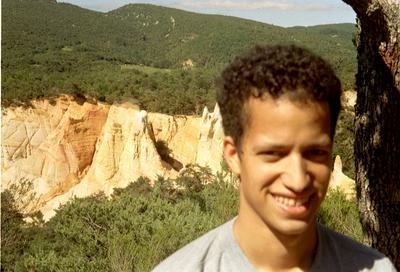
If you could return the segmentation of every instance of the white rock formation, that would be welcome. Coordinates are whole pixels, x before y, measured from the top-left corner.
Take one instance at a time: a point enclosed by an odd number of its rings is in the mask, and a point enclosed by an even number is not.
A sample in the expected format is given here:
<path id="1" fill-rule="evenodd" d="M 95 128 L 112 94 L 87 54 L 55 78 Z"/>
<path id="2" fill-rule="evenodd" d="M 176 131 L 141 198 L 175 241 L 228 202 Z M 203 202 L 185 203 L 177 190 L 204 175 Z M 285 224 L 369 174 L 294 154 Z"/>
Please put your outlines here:
<path id="1" fill-rule="evenodd" d="M 354 108 L 354 107 L 356 103 L 357 97 L 357 93 L 354 91 L 344 91 L 342 97 L 342 102 L 345 107 L 347 107 Z"/>
<path id="2" fill-rule="evenodd" d="M 202 166 L 209 166 L 214 173 L 220 170 L 223 153 L 222 147 L 223 135 L 222 123 L 218 105 L 211 114 L 205 107 L 202 117 L 186 116 L 170 116 L 158 113 L 148 113 L 129 103 L 111 106 L 100 104 L 95 105 L 90 103 L 78 104 L 70 97 L 60 97 L 53 106 L 47 101 L 32 101 L 33 108 L 7 108 L 2 110 L 2 153 L 1 157 L 2 189 L 8 188 L 12 184 L 27 181 L 32 182 L 33 192 L 38 198 L 39 207 L 26 207 L 30 209 L 38 208 L 42 211 L 46 220 L 55 214 L 56 209 L 73 197 L 84 197 L 101 192 L 110 195 L 116 187 L 125 187 L 142 176 L 154 179 L 158 175 L 169 177 L 175 177 L 183 167 L 189 164 L 198 164 Z M 331 186 L 344 188 L 345 194 L 352 195 L 355 183 L 341 172 L 341 160 L 337 157 L 332 175 Z"/>
<path id="3" fill-rule="evenodd" d="M 14 109 L 7 109 L 3 112 L 2 129 L 2 188 L 6 188 L 12 183 L 28 180 L 32 184 L 35 194 L 40 198 L 40 202 L 45 202 L 62 193 L 77 184 L 91 163 L 95 149 L 95 145 L 107 116 L 107 107 L 93 105 L 86 103 L 81 106 L 67 98 L 62 98 L 54 107 L 46 102 L 34 102 L 32 108 L 25 111 L 21 108 Z"/>
<path id="4" fill-rule="evenodd" d="M 99 104 L 95 105 L 87 103 L 79 105 L 69 97 L 61 97 L 54 106 L 46 101 L 33 101 L 34 108 L 7 108 L 2 113 L 2 190 L 25 179 L 32 183 L 34 192 L 40 199 L 40 208 L 46 220 L 56 213 L 53 211 L 73 197 L 85 197 L 102 191 L 107 195 L 111 194 L 114 187 L 123 187 L 143 176 L 153 179 L 158 175 L 175 177 L 180 169 L 188 164 L 198 163 L 203 166 L 210 166 L 213 172 L 219 171 L 222 158 L 222 131 L 218 106 L 213 113 L 205 113 L 202 118 L 189 116 L 170 116 L 162 114 L 141 112 L 137 106 L 128 103 L 110 106 Z"/>
<path id="5" fill-rule="evenodd" d="M 337 189 L 341 190 L 345 194 L 348 199 L 354 198 L 355 196 L 355 181 L 352 179 L 346 176 L 342 171 L 342 162 L 340 156 L 336 156 L 329 186 L 333 189 Z"/>
<path id="6" fill-rule="evenodd" d="M 202 122 L 196 156 L 196 163 L 201 166 L 209 166 L 213 170 L 221 168 L 221 164 L 223 156 L 223 137 L 224 137 L 222 125 L 222 121 L 218 104 L 216 104 L 215 108 L 213 113 L 209 113 L 207 107 L 203 110 Z"/>

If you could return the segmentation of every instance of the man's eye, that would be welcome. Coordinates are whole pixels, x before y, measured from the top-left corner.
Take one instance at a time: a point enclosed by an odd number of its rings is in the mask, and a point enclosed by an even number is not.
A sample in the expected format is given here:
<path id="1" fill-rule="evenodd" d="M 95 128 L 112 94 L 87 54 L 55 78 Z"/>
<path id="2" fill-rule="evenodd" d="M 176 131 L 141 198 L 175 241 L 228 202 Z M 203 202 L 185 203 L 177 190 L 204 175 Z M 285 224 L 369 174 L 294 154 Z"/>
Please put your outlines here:
<path id="1" fill-rule="evenodd" d="M 269 160 L 275 160 L 280 158 L 284 156 L 284 152 L 280 151 L 272 150 L 270 151 L 266 151 L 260 152 L 260 154 L 264 159 Z"/>
<path id="2" fill-rule="evenodd" d="M 280 151 L 263 151 L 265 152 L 261 152 L 265 155 L 274 156 L 278 156 L 282 154 L 282 152 Z"/>

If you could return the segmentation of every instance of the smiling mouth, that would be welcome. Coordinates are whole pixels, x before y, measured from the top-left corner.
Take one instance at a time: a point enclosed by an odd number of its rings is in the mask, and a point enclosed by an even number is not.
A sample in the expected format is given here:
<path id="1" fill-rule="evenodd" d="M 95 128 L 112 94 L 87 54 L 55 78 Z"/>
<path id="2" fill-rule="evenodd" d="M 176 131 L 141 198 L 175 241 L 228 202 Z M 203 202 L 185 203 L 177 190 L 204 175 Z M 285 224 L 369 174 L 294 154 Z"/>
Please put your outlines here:
<path id="1" fill-rule="evenodd" d="M 275 195 L 274 198 L 279 205 L 280 203 L 280 205 L 288 208 L 304 206 L 309 201 L 310 197 L 310 196 L 302 198 L 295 198 L 297 199 L 280 196 Z"/>

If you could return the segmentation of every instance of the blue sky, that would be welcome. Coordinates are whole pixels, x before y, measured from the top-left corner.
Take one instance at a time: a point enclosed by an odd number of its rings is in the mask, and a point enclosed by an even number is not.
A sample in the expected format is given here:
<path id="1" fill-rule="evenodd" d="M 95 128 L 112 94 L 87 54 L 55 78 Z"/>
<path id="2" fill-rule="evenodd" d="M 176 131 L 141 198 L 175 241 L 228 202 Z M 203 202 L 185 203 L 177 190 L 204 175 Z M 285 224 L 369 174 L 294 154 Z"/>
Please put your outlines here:
<path id="1" fill-rule="evenodd" d="M 200 13 L 207 13 L 228 15 L 245 18 L 286 27 L 298 25 L 307 26 L 321 24 L 341 23 L 345 22 L 350 23 L 355 23 L 355 14 L 351 7 L 338 0 L 255 0 L 251 1 L 243 0 L 157 0 L 144 1 L 124 0 L 59 0 L 59 2 L 68 2 L 86 8 L 98 11 L 109 11 L 130 3 L 146 3 L 177 8 Z"/>

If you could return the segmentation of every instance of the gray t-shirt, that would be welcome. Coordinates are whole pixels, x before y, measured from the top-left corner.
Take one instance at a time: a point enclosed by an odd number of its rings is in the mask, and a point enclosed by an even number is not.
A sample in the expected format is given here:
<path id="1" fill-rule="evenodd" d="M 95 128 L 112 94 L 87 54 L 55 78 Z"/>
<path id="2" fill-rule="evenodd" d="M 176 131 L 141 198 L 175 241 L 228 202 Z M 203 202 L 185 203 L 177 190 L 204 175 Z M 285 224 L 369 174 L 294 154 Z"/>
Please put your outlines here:
<path id="1" fill-rule="evenodd" d="M 251 264 L 240 248 L 234 236 L 233 229 L 234 218 L 226 223 L 214 229 L 192 242 L 182 248 L 166 259 L 154 268 L 153 272 L 176 272 L 187 271 L 193 272 L 200 271 L 255 272 L 256 270 Z M 318 225 L 318 243 L 316 255 L 310 271 L 322 271 L 326 272 L 349 271 L 378 271 L 391 272 L 396 270 L 388 258 L 377 251 L 329 229 L 322 225 Z"/>

